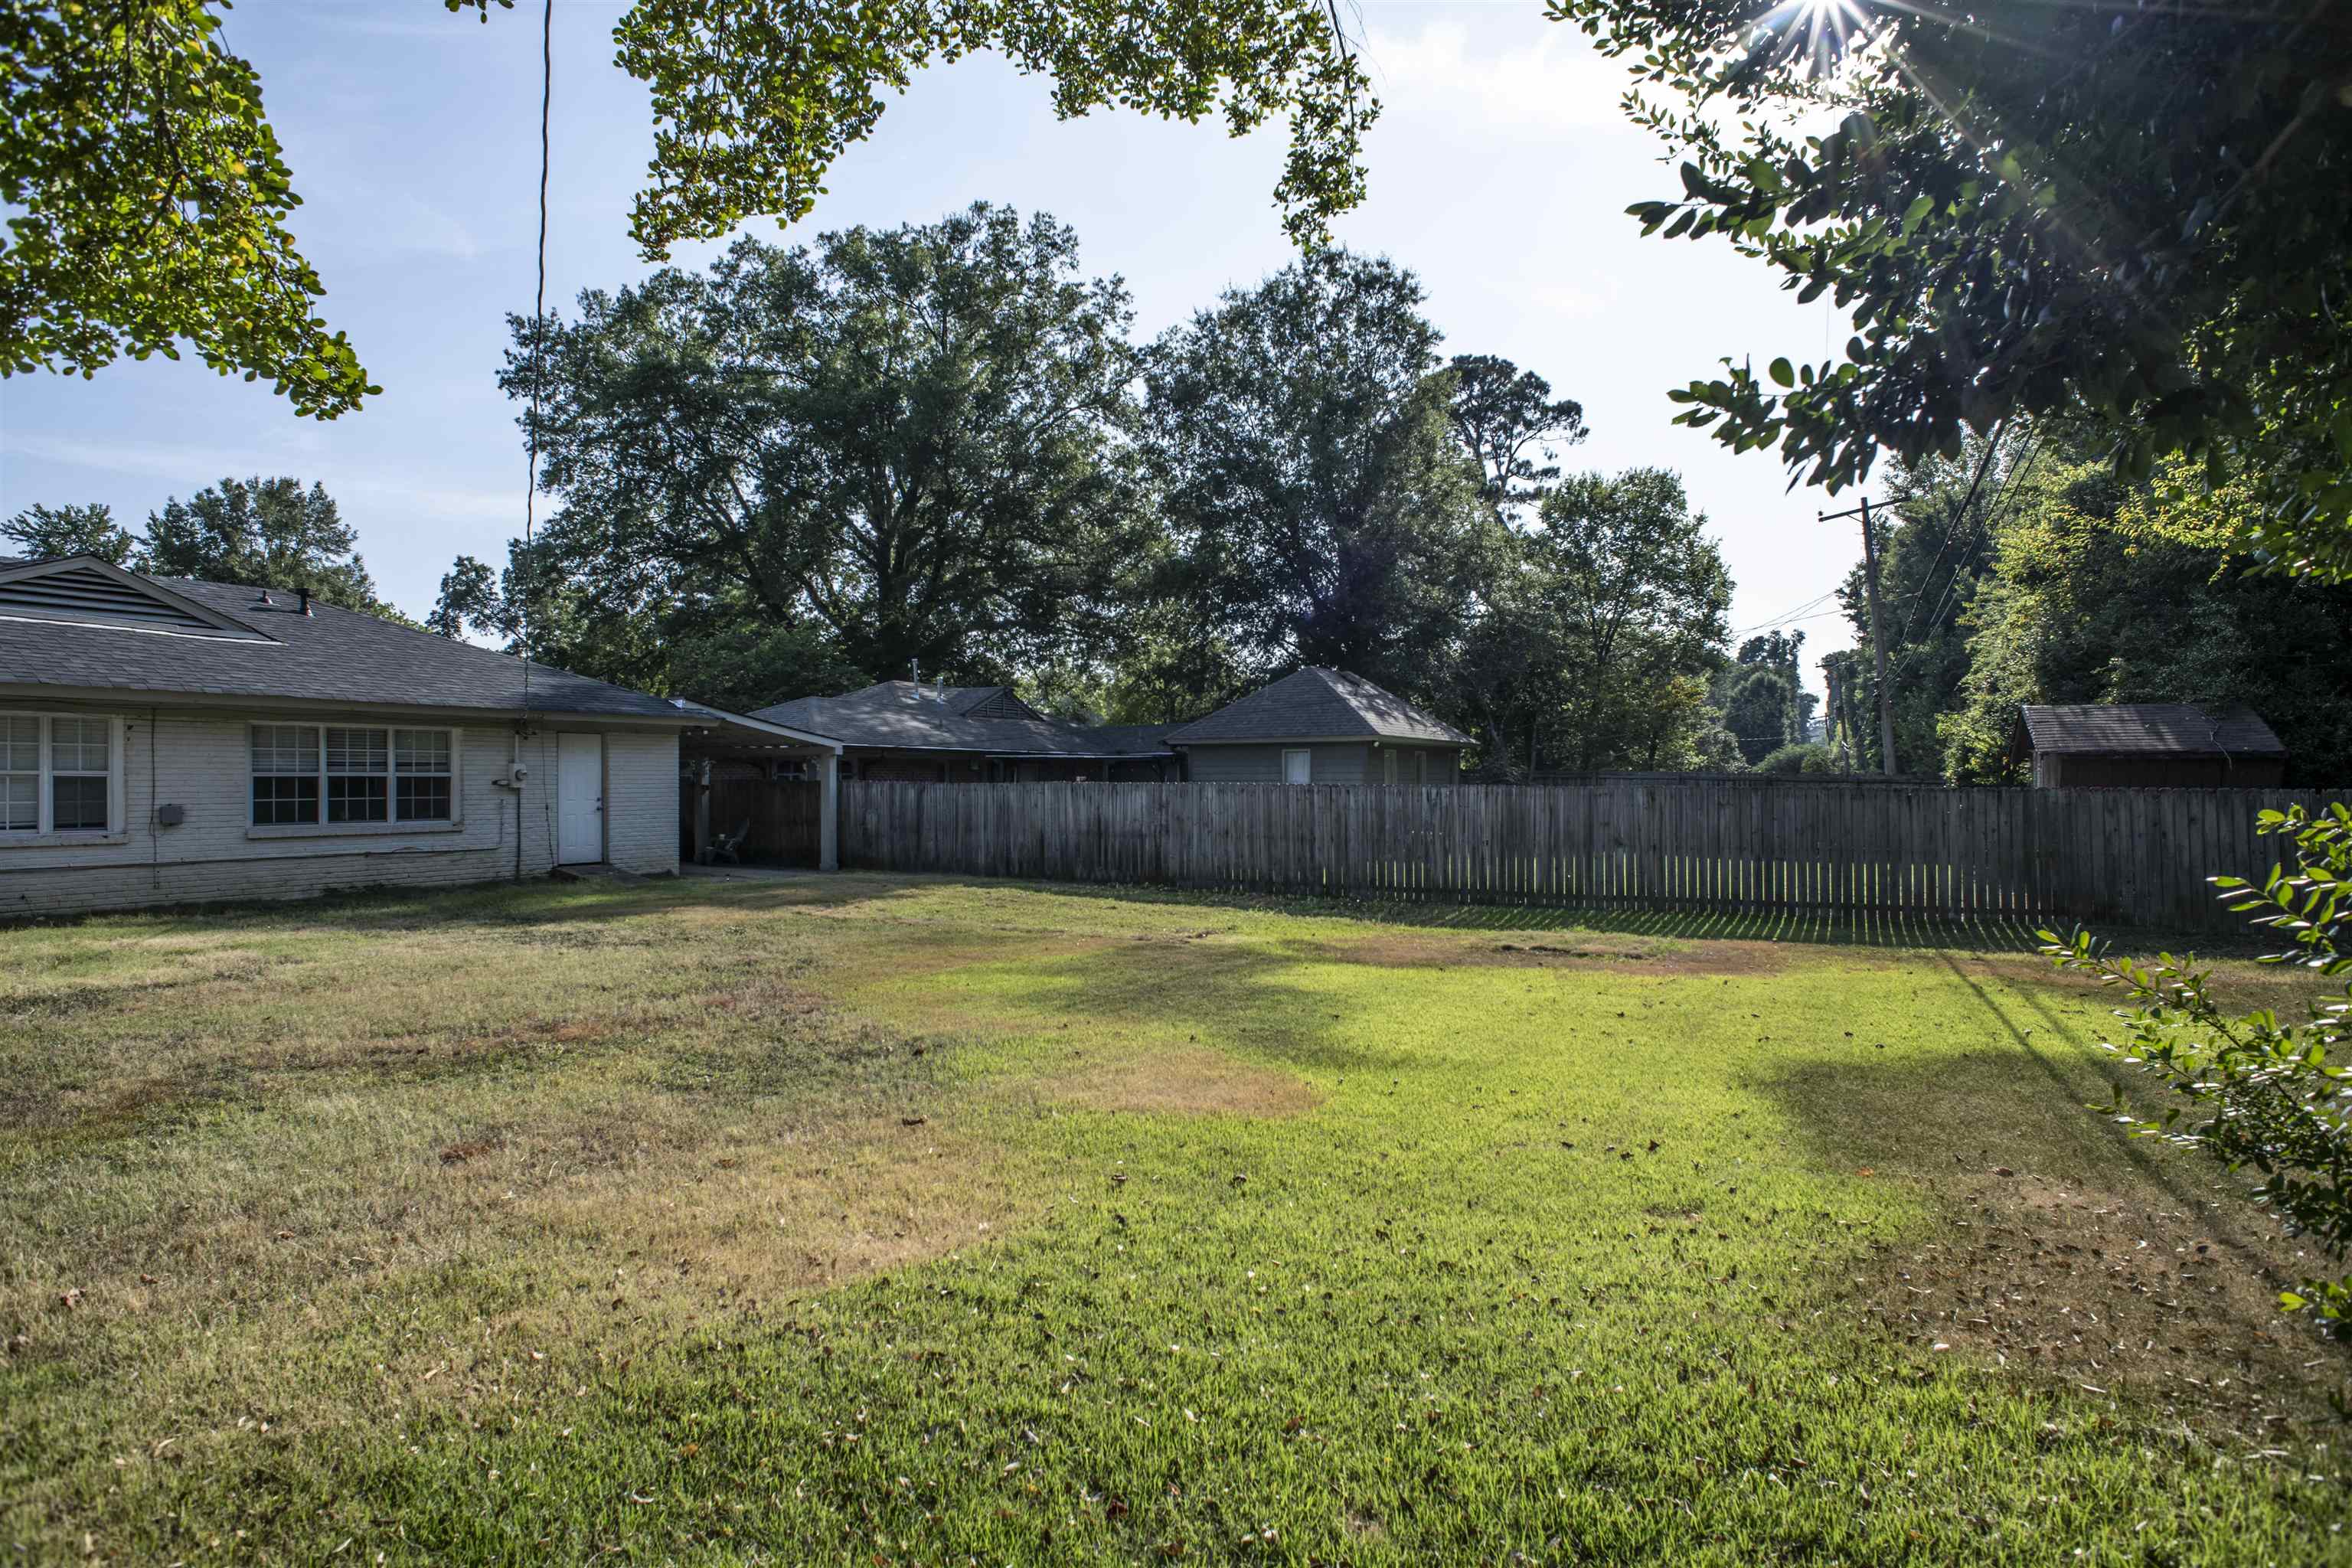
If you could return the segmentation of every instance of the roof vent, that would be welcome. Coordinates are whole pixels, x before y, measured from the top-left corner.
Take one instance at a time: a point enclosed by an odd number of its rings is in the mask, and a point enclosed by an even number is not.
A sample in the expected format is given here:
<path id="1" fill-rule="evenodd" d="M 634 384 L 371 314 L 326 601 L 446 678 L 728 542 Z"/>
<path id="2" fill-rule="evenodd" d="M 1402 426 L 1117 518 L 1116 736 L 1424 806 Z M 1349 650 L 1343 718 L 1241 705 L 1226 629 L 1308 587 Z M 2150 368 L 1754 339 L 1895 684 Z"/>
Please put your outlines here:
<path id="1" fill-rule="evenodd" d="M 230 636 L 253 634 L 220 619 L 208 618 L 182 600 L 154 592 L 138 579 L 92 564 L 9 574 L 0 584 L 0 616 L 146 629 L 199 632 Z"/>
<path id="2" fill-rule="evenodd" d="M 258 593 L 257 598 L 252 602 L 257 606 L 270 606 L 275 604 L 268 592 L 265 589 Z"/>

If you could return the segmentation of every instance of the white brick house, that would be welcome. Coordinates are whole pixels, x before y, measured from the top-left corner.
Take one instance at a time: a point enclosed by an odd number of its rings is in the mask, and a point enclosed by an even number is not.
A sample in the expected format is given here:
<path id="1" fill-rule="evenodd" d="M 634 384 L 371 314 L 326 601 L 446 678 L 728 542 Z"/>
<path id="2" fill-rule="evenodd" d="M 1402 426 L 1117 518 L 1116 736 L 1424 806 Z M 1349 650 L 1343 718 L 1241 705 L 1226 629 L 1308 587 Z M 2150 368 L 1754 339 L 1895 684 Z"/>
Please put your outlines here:
<path id="1" fill-rule="evenodd" d="M 544 874 L 560 864 L 597 864 L 644 873 L 674 872 L 679 860 L 679 731 L 718 716 L 281 592 L 143 576 L 88 556 L 34 563 L 0 558 L 0 917 L 229 899 L 290 898 L 377 884 L 449 884 Z"/>

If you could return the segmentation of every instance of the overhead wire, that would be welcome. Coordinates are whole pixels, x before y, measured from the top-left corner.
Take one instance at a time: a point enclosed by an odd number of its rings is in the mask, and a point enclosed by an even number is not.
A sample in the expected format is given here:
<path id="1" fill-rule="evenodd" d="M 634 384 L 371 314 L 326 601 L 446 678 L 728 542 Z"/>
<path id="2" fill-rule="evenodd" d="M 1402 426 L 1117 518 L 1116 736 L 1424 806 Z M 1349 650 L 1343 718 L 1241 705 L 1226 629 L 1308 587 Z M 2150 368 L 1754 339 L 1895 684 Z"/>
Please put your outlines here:
<path id="1" fill-rule="evenodd" d="M 542 87 L 540 121 L 541 163 L 538 186 L 538 217 L 530 423 L 527 433 L 526 544 L 518 619 L 523 655 L 523 704 L 525 720 L 529 718 L 531 654 L 530 617 L 531 569 L 530 550 L 535 539 L 535 499 L 545 352 L 545 306 L 548 201 L 551 165 L 551 43 L 553 0 L 545 0 L 542 19 Z"/>
<path id="2" fill-rule="evenodd" d="M 534 311 L 532 321 L 530 419 L 527 434 L 525 545 L 515 606 L 521 669 L 520 712 L 517 728 L 517 753 L 530 726 L 532 662 L 530 608 L 533 570 L 530 553 L 535 539 L 535 503 L 545 348 L 545 300 L 551 145 L 553 0 L 545 0 L 542 16 L 541 81 Z M 519 881 L 523 874 L 524 801 L 520 778 L 512 781 L 515 806 L 515 875 Z M 558 852 L 551 788 L 541 791 L 551 861 Z"/>

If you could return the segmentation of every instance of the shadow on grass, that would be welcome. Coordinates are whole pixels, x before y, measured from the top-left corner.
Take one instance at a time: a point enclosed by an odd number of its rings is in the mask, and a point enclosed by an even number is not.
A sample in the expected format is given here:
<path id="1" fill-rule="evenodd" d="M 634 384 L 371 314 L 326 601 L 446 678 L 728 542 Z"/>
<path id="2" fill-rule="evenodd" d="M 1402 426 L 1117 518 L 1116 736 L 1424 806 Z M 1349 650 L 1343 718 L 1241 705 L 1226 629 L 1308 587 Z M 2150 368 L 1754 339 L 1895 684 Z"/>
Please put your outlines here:
<path id="1" fill-rule="evenodd" d="M 1066 897 L 1360 921 L 1373 923 L 1474 931 L 1580 931 L 1694 941 L 1729 940 L 1916 950 L 2031 951 L 2039 944 L 2032 921 L 2001 919 L 1936 919 L 1914 915 L 1784 910 L 1654 910 L 1332 897 L 1175 889 L 1148 885 L 1066 883 L 1003 880 L 1001 884 Z M 996 879 L 945 879 L 982 885 Z"/>
<path id="2" fill-rule="evenodd" d="M 1257 945 L 1130 942 L 1046 960 L 1023 959 L 1003 971 L 1005 980 L 1018 984 L 1009 1002 L 1015 1018 L 1023 1011 L 1049 1021 L 1048 1026 L 1097 1032 L 1105 1027 L 1183 1037 L 1178 1044 L 1207 1042 L 1267 1064 L 1340 1074 L 1405 1070 L 1427 1065 L 1409 1050 L 1381 1048 L 1353 1035 L 1351 1003 L 1286 978 L 1317 965 L 1317 959 Z M 989 966 L 982 963 L 966 972 L 985 986 Z"/>
<path id="3" fill-rule="evenodd" d="M 435 887 L 373 886 L 335 890 L 300 900 L 242 900 L 99 910 L 0 921 L 0 930 L 63 931 L 201 917 L 215 929 L 228 922 L 257 932 L 318 925 L 370 933 L 433 930 L 468 921 L 487 927 L 546 925 L 630 919 L 688 909 L 728 908 L 751 912 L 802 908 L 835 908 L 916 896 L 925 885 L 961 880 L 942 878 L 821 877 L 794 875 L 768 878 L 662 877 L 630 882 L 595 880 L 565 884 L 543 878 Z"/>
<path id="4" fill-rule="evenodd" d="M 2131 1074 L 2105 1054 L 2064 1043 L 2074 1029 L 2025 989 L 1990 988 L 1948 956 L 1941 961 L 1952 977 L 1979 1005 L 1994 1031 L 1994 1042 L 1923 1058 L 1813 1061 L 1794 1068 L 1767 1085 L 1812 1152 L 1830 1164 L 1911 1173 L 1943 1185 L 1960 1170 L 1978 1179 L 1991 1166 L 2014 1164 L 2026 1175 L 2097 1189 L 2136 1181 L 2185 1212 L 2200 1213 L 2209 1230 L 2227 1247 L 2242 1249 L 2273 1235 L 2251 1205 L 2229 1203 L 2215 1169 L 2162 1151 L 2130 1134 L 2095 1108 L 2135 1087 Z M 2028 1023 L 2021 1005 L 2042 1022 Z"/>

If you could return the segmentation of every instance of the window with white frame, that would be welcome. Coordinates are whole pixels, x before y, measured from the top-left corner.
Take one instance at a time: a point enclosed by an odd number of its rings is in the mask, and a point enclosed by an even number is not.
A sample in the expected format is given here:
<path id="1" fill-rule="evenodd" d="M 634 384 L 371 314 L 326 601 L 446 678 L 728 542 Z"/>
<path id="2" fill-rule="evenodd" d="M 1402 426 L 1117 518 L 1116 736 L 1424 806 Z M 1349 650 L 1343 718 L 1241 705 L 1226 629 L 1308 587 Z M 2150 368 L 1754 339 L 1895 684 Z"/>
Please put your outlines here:
<path id="1" fill-rule="evenodd" d="M 395 808 L 399 821 L 446 821 L 452 818 L 454 806 L 451 731 L 437 730 L 402 730 L 394 731 Z"/>
<path id="2" fill-rule="evenodd" d="M 116 758 L 113 720 L 82 716 L 0 713 L 0 834 L 105 834 L 113 829 Z"/>
<path id="3" fill-rule="evenodd" d="M 447 823 L 454 820 L 454 731 L 336 725 L 257 723 L 250 727 L 252 824 L 257 826 L 366 825 L 401 823 Z"/>

